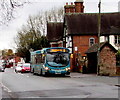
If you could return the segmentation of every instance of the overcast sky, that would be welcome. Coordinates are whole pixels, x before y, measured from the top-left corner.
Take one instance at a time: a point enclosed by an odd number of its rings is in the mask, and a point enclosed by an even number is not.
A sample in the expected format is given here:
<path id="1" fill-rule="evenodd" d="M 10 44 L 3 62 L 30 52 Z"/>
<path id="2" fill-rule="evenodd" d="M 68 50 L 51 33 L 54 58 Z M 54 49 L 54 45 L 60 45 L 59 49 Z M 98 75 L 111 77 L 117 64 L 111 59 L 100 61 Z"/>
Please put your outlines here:
<path id="1" fill-rule="evenodd" d="M 74 0 L 29 0 L 33 2 L 32 3 L 28 5 L 28 4 L 21 8 L 17 10 L 16 15 L 16 19 L 10 22 L 8 26 L 0 26 L 0 49 L 7 49 L 11 48 L 11 49 L 15 46 L 14 41 L 14 39 L 13 39 L 16 35 L 17 34 L 17 30 L 19 30 L 24 23 L 25 25 L 26 20 L 27 20 L 29 15 L 35 15 L 39 13 L 41 11 L 48 10 L 54 7 L 64 7 L 64 6 L 66 2 L 70 3 L 76 1 Z M 120 0 L 101 0 L 102 4 L 101 5 L 102 12 L 118 12 L 118 1 L 120 1 Z M 85 12 L 86 13 L 93 13 L 98 12 L 98 4 L 99 0 L 84 0 Z"/>

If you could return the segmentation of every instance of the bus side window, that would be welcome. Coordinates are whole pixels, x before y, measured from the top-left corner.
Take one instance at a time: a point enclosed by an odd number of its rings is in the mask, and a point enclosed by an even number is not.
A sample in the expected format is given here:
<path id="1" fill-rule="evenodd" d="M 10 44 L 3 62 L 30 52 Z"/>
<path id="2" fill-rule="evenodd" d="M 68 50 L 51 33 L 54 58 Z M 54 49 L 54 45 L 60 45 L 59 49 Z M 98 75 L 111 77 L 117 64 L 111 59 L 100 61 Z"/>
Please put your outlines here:
<path id="1" fill-rule="evenodd" d="M 37 57 L 35 57 L 35 62 L 37 65 Z"/>
<path id="2" fill-rule="evenodd" d="M 42 54 L 40 54 L 40 63 L 44 63 L 42 61 Z"/>
<path id="3" fill-rule="evenodd" d="M 41 57 L 40 56 L 42 55 L 38 54 L 37 53 L 36 58 L 37 59 L 36 63 L 39 64 L 41 63 Z"/>

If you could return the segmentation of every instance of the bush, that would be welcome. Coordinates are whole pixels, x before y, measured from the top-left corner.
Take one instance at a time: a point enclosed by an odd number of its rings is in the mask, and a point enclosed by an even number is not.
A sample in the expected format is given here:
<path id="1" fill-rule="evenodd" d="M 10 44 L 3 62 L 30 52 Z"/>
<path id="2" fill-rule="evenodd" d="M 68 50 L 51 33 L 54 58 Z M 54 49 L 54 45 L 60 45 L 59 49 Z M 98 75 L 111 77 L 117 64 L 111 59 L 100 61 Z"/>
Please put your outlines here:
<path id="1" fill-rule="evenodd" d="M 120 51 L 119 49 L 116 55 L 116 65 L 119 66 L 120 66 Z"/>

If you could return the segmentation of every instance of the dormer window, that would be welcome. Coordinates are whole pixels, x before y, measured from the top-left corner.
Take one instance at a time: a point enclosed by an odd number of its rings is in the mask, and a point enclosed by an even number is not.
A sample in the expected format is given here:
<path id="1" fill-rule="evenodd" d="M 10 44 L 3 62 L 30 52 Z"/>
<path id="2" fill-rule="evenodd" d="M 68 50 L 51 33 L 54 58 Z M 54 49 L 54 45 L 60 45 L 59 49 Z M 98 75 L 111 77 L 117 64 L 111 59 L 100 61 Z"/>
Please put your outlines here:
<path id="1" fill-rule="evenodd" d="M 90 38 L 89 41 L 89 45 L 90 47 L 95 44 L 95 39 L 94 38 Z"/>
<path id="2" fill-rule="evenodd" d="M 119 45 L 118 44 L 120 45 L 120 35 L 115 35 L 115 45 Z"/>

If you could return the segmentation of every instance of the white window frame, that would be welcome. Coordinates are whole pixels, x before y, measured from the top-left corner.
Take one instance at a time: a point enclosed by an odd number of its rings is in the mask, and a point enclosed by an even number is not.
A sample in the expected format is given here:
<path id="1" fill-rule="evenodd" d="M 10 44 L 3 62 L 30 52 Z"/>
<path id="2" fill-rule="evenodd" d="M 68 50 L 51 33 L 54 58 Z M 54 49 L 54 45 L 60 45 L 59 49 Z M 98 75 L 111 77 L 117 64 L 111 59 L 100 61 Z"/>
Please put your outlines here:
<path id="1" fill-rule="evenodd" d="M 114 41 L 115 45 L 119 45 L 118 44 L 120 45 L 120 35 L 115 35 L 114 37 Z"/>
<path id="2" fill-rule="evenodd" d="M 91 46 L 95 44 L 95 38 L 91 37 L 90 39 L 89 37 L 89 46 Z M 91 40 L 93 40 L 93 43 L 91 45 Z"/>

